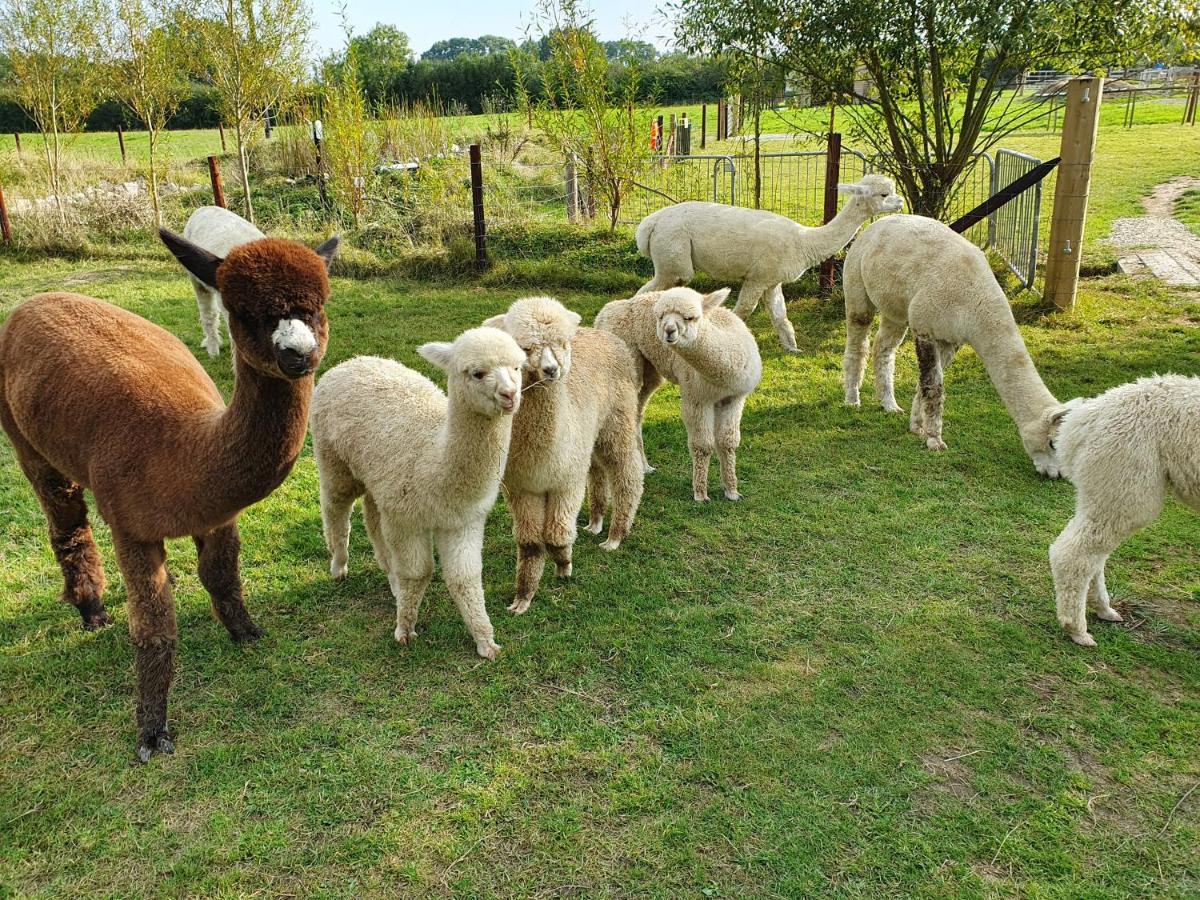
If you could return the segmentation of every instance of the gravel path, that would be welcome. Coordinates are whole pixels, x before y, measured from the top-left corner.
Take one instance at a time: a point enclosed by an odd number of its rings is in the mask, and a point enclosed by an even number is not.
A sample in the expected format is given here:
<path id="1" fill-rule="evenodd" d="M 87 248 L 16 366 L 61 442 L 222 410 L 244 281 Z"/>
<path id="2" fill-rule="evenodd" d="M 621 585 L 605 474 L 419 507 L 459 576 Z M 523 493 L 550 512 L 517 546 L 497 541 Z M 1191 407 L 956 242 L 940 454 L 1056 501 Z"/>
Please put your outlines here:
<path id="1" fill-rule="evenodd" d="M 1119 249 L 1118 263 L 1122 271 L 1129 273 L 1149 272 L 1167 284 L 1182 286 L 1200 287 L 1200 238 L 1172 216 L 1175 201 L 1188 190 L 1200 188 L 1200 177 L 1184 176 L 1157 186 L 1151 194 L 1142 200 L 1147 216 L 1118 219 L 1113 225 L 1108 241 Z"/>

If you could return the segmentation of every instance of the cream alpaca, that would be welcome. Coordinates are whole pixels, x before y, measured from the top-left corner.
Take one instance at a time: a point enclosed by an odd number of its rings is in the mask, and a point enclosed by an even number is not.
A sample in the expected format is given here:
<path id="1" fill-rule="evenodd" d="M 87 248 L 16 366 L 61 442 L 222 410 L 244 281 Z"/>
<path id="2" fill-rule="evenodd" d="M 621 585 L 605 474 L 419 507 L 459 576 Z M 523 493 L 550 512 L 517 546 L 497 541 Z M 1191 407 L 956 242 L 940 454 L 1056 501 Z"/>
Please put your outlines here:
<path id="1" fill-rule="evenodd" d="M 208 206 L 197 209 L 189 218 L 183 230 L 183 237 L 219 257 L 224 258 L 235 247 L 266 237 L 259 229 L 238 215 L 221 207 Z M 191 276 L 191 280 L 196 297 L 204 337 L 203 345 L 211 357 L 219 356 L 221 344 L 221 322 L 224 317 L 228 329 L 228 314 L 216 289 Z"/>
<path id="2" fill-rule="evenodd" d="M 1112 389 L 1091 400 L 1073 401 L 1061 417 L 1055 442 L 1063 474 L 1074 483 L 1077 495 L 1076 513 L 1049 550 L 1055 586 L 1058 621 L 1078 645 L 1096 646 L 1087 629 L 1086 608 L 1091 605 L 1101 620 L 1120 622 L 1123 618 L 1112 608 L 1103 572 L 1108 557 L 1126 538 L 1159 518 L 1168 488 L 1186 506 L 1200 512 L 1200 377 L 1166 376 L 1147 378 Z"/>
<path id="3" fill-rule="evenodd" d="M 485 607 L 482 583 L 482 545 L 485 519 L 494 505 L 509 449 L 513 418 L 520 401 L 520 370 L 524 357 L 510 336 L 491 327 L 466 331 L 452 343 L 428 343 L 417 352 L 447 373 L 446 395 L 432 381 L 396 362 L 372 357 L 356 357 L 326 372 L 314 391 L 310 423 L 319 478 L 324 535 L 331 554 L 331 575 L 341 579 L 347 572 L 350 515 L 354 500 L 363 495 L 363 518 L 379 565 L 387 573 L 396 604 L 395 640 L 404 645 L 414 638 L 419 605 L 433 573 L 436 544 L 446 585 L 481 656 L 494 660 L 500 651 Z"/>
<path id="4" fill-rule="evenodd" d="M 639 252 L 653 261 L 656 274 L 638 293 L 660 290 L 688 283 L 698 269 L 722 281 L 744 280 L 734 312 L 743 319 L 748 319 L 764 294 L 780 342 L 786 350 L 797 352 L 794 330 L 787 316 L 782 284 L 797 281 L 809 269 L 844 249 L 864 222 L 879 214 L 898 211 L 904 205 L 889 178 L 870 174 L 857 183 L 838 186 L 850 198 L 832 221 L 819 227 L 806 227 L 775 213 L 706 202 L 684 202 L 655 212 L 643 219 L 635 233 Z"/>
<path id="5" fill-rule="evenodd" d="M 696 501 L 708 500 L 708 468 L 714 448 L 719 458 L 724 494 L 730 500 L 742 499 L 737 489 L 736 452 L 740 442 L 740 423 L 746 399 L 761 380 L 762 364 L 756 341 L 742 320 L 721 305 L 731 292 L 726 288 L 707 295 L 682 287 L 608 303 L 596 318 L 596 327 L 614 332 L 639 354 L 642 365 L 642 387 L 639 399 L 638 420 L 640 425 L 649 398 L 667 379 L 679 385 L 682 414 L 693 462 L 693 488 Z M 653 472 L 642 448 L 645 471 Z"/>
<path id="6" fill-rule="evenodd" d="M 536 593 L 548 551 L 561 578 L 571 575 L 577 517 L 587 488 L 592 490 L 590 531 L 599 534 L 610 499 L 612 516 L 607 539 L 599 546 L 614 551 L 630 530 L 643 489 L 643 466 L 638 444 L 638 394 L 641 376 L 636 359 L 624 342 L 608 332 L 577 327 L 581 317 L 549 297 L 516 300 L 507 312 L 484 323 L 510 333 L 526 355 L 521 408 L 514 418 L 512 444 L 502 486 L 512 515 L 518 554 L 516 596 L 508 611 L 525 613 Z"/>
<path id="7" fill-rule="evenodd" d="M 979 356 L 1021 436 L 1023 445 L 1039 473 L 1058 478 L 1058 466 L 1049 443 L 1052 417 L 1064 408 L 1045 386 L 1029 356 L 1003 290 L 999 286 L 982 251 L 943 224 L 924 217 L 899 214 L 871 225 L 849 250 L 843 270 L 847 329 L 844 371 L 845 403 L 857 407 L 876 308 L 881 320 L 874 353 L 875 388 L 882 407 L 889 412 L 903 412 L 894 399 L 895 353 L 909 326 L 914 332 L 921 381 L 911 407 L 910 430 L 922 438 L 931 451 L 947 448 L 942 439 L 943 374 L 961 345 L 970 344 Z"/>

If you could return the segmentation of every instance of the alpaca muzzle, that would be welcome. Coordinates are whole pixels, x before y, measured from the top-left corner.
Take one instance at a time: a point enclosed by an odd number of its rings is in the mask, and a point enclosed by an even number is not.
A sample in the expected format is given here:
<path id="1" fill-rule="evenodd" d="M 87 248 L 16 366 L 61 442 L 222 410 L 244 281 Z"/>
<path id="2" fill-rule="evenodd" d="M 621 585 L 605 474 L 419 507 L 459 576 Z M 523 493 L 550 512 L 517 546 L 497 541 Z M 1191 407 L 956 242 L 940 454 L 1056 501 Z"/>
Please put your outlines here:
<path id="1" fill-rule="evenodd" d="M 313 359 L 314 354 L 302 352 L 291 348 L 277 348 L 275 353 L 277 366 L 284 375 L 293 378 L 299 378 L 309 374 L 316 368 Z"/>

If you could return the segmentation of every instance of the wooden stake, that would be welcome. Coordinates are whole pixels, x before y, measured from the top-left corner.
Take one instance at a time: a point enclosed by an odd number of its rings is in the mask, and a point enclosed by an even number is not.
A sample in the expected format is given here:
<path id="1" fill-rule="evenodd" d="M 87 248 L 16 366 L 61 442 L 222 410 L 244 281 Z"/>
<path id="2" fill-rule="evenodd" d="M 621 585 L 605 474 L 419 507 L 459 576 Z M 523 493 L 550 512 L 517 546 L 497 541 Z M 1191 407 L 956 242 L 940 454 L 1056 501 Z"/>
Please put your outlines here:
<path id="1" fill-rule="evenodd" d="M 118 125 L 117 128 L 117 134 L 123 166 L 127 163 L 127 157 L 122 126 Z"/>
<path id="2" fill-rule="evenodd" d="M 574 223 L 578 217 L 578 203 L 579 199 L 578 190 L 577 161 L 575 154 L 571 154 L 567 159 L 566 168 L 566 203 L 567 219 L 569 223 Z"/>
<path id="3" fill-rule="evenodd" d="M 222 154 L 226 153 L 227 149 L 225 131 L 222 122 L 218 122 L 218 127 L 221 146 Z"/>
<path id="4" fill-rule="evenodd" d="M 19 132 L 14 132 L 13 137 L 14 137 L 16 152 L 19 160 L 22 158 L 22 154 L 21 137 Z"/>
<path id="5" fill-rule="evenodd" d="M 214 199 L 214 204 L 223 208 L 227 208 L 227 205 L 224 193 L 218 158 L 214 154 L 207 157 Z"/>
<path id="6" fill-rule="evenodd" d="M 1068 85 L 1060 152 L 1061 160 L 1055 193 L 1043 297 L 1060 309 L 1071 309 L 1075 300 L 1080 268 L 1082 245 L 1092 164 L 1102 98 L 1103 78 L 1083 76 L 1071 79 Z"/>
<path id="7" fill-rule="evenodd" d="M 840 173 L 841 133 L 829 132 L 828 137 L 824 191 L 824 223 L 828 223 L 838 214 L 838 200 L 837 189 Z M 831 257 L 823 261 L 820 272 L 820 295 L 827 297 L 832 295 L 836 277 L 835 258 Z"/>
<path id="8" fill-rule="evenodd" d="M 481 147 L 478 143 L 470 145 L 470 172 L 472 195 L 473 219 L 473 225 L 476 254 L 475 264 L 478 271 L 486 268 L 488 264 L 486 244 L 486 228 L 483 197 L 483 175 L 482 170 Z"/>
<path id="9" fill-rule="evenodd" d="M 706 143 L 707 119 L 707 103 L 703 103 L 701 111 L 700 147 L 701 150 L 705 149 Z"/>
<path id="10" fill-rule="evenodd" d="M 0 235 L 5 245 L 11 245 L 13 241 L 11 225 L 2 186 L 0 184 Z"/>

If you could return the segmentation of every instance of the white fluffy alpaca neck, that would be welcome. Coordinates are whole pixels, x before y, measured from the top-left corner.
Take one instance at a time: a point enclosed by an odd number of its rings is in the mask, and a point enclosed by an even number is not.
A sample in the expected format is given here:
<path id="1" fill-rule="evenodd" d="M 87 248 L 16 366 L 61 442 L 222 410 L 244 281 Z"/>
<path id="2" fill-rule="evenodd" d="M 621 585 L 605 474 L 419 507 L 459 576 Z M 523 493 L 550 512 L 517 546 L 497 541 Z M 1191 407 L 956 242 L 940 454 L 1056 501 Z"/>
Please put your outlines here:
<path id="1" fill-rule="evenodd" d="M 489 417 L 478 413 L 464 403 L 456 403 L 452 392 L 449 398 L 447 418 L 439 436 L 436 456 L 439 464 L 438 480 L 443 496 L 460 501 L 479 501 L 493 497 L 498 490 L 501 476 L 506 464 L 510 445 L 513 415 Z"/>
<path id="2" fill-rule="evenodd" d="M 678 356 L 707 381 L 720 385 L 732 383 L 745 365 L 740 354 L 729 353 L 726 347 L 721 329 L 706 315 L 701 323 L 697 339 L 686 347 L 671 347 Z"/>
<path id="3" fill-rule="evenodd" d="M 1008 306 L 1007 300 L 1001 293 L 1000 301 L 1006 314 L 971 342 L 984 365 L 1004 405 L 1022 433 L 1038 424 L 1046 411 L 1061 405 L 1044 384 L 1029 354 Z"/>
<path id="4" fill-rule="evenodd" d="M 852 197 L 831 221 L 818 227 L 796 226 L 794 258 L 803 262 L 804 271 L 822 261 L 837 254 L 847 246 L 868 217 L 864 212 L 862 206 L 856 197 Z"/>

